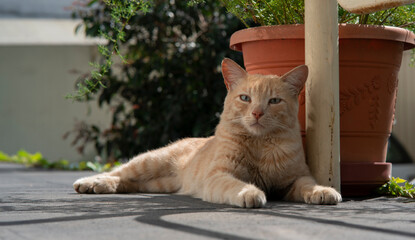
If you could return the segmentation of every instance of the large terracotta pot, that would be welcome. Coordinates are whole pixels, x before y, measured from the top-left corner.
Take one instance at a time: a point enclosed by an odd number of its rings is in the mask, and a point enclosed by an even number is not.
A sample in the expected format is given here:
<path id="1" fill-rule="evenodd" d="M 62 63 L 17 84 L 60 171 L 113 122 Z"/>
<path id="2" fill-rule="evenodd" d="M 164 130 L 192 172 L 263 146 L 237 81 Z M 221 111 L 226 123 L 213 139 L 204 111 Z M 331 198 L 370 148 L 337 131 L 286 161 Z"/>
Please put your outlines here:
<path id="1" fill-rule="evenodd" d="M 341 189 L 344 196 L 368 195 L 375 188 L 390 180 L 391 164 L 386 162 L 387 144 L 391 132 L 394 115 L 399 70 L 403 51 L 415 47 L 415 36 L 412 32 L 400 28 L 380 26 L 341 24 L 339 28 L 340 108 Z M 304 63 L 304 25 L 280 25 L 245 29 L 234 33 L 230 41 L 230 47 L 235 50 L 243 52 L 244 64 L 248 73 L 271 74 L 282 75 L 293 68 Z M 299 118 L 304 140 L 305 132 L 305 95 L 303 90 L 299 99 L 300 103 Z"/>

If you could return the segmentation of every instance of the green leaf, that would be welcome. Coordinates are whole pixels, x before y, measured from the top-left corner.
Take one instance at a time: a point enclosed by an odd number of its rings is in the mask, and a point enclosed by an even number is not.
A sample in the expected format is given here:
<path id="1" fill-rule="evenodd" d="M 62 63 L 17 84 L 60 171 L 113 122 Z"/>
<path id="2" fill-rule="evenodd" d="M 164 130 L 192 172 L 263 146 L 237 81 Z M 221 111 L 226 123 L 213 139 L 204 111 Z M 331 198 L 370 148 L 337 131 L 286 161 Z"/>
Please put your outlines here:
<path id="1" fill-rule="evenodd" d="M 89 7 L 93 5 L 93 4 L 97 2 L 97 0 L 92 0 L 86 5 Z"/>
<path id="2" fill-rule="evenodd" d="M 87 167 L 89 168 L 93 171 L 97 172 L 97 166 L 92 162 L 88 161 L 86 164 Z"/>
<path id="3" fill-rule="evenodd" d="M 24 150 L 22 150 L 22 149 L 18 151 L 17 154 L 18 157 L 28 157 L 29 155 L 29 153 Z"/>
<path id="4" fill-rule="evenodd" d="M 377 191 L 379 194 L 397 197 L 403 197 L 414 198 L 415 192 L 415 186 L 409 183 L 405 180 L 400 178 L 396 178 L 392 177 L 390 181 L 379 188 Z"/>
<path id="5" fill-rule="evenodd" d="M 10 156 L 1 151 L 0 152 L 0 161 L 8 162 L 12 160 L 11 159 Z"/>
<path id="6" fill-rule="evenodd" d="M 112 167 L 113 166 L 109 163 L 106 163 L 101 169 L 101 171 L 107 171 L 111 169 Z"/>
<path id="7" fill-rule="evenodd" d="M 50 168 L 50 164 L 51 165 L 46 159 L 42 158 L 35 162 L 34 165 L 35 166 L 46 168 Z"/>
<path id="8" fill-rule="evenodd" d="M 79 162 L 78 168 L 79 170 L 83 170 L 87 169 L 87 163 L 84 161 L 80 161 L 82 162 Z"/>
<path id="9" fill-rule="evenodd" d="M 24 150 L 19 150 L 14 156 L 10 156 L 1 151 L 0 152 L 0 161 L 7 162 L 11 162 L 20 164 L 24 164 L 29 167 L 40 167 L 48 169 L 73 170 L 85 170 L 89 169 L 98 172 L 108 171 L 112 169 L 116 166 L 120 165 L 119 161 L 113 164 L 108 163 L 104 165 L 98 162 L 90 162 L 82 161 L 78 163 L 72 163 L 65 159 L 61 159 L 55 162 L 50 162 L 44 158 L 42 154 L 38 152 L 33 154 L 30 153 Z"/>
<path id="10" fill-rule="evenodd" d="M 399 178 L 392 178 L 394 182 L 398 183 L 397 184 L 406 182 L 406 180 L 402 179 L 398 177 Z"/>

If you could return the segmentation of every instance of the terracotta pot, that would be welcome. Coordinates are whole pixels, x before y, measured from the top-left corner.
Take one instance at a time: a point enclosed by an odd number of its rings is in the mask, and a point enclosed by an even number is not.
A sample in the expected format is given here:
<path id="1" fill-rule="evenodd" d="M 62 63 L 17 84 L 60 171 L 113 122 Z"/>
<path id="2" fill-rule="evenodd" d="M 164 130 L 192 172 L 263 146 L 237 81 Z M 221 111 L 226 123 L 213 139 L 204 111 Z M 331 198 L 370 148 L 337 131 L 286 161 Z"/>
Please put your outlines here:
<path id="1" fill-rule="evenodd" d="M 391 132 L 394 115 L 399 70 L 403 51 L 415 47 L 415 34 L 407 30 L 393 27 L 363 25 L 341 24 L 339 28 L 340 108 L 341 189 L 344 196 L 368 195 L 375 188 L 390 180 L 391 164 L 386 162 L 387 144 Z M 270 74 L 282 75 L 291 69 L 304 63 L 304 25 L 280 25 L 245 29 L 234 33 L 231 38 L 230 45 L 232 49 L 243 52 L 244 64 L 246 69 L 249 73 Z M 299 96 L 300 105 L 299 116 L 304 142 L 305 132 L 305 96 L 304 91 Z"/>

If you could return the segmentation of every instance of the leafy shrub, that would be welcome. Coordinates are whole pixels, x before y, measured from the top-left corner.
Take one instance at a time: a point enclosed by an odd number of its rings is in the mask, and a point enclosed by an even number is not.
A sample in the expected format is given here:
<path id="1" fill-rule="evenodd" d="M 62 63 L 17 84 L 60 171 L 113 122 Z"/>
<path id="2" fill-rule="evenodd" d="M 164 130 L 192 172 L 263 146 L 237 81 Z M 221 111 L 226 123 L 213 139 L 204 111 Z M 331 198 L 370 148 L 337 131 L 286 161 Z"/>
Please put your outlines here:
<path id="1" fill-rule="evenodd" d="M 202 4 L 195 7 L 189 7 L 186 1 L 154 1 L 146 14 L 140 13 L 132 17 L 124 29 L 125 44 L 120 45 L 121 51 L 125 50 L 127 64 L 113 64 L 101 78 L 106 88 L 101 88 L 95 96 L 88 95 L 80 101 L 96 101 L 100 107 L 108 105 L 112 112 L 112 124 L 107 130 L 84 122 L 77 124 L 71 133 L 74 138 L 73 144 L 82 152 L 85 144 L 93 144 L 100 155 L 106 155 L 109 161 L 129 158 L 140 152 L 158 147 L 180 138 L 211 135 L 218 121 L 226 91 L 220 71 L 220 63 L 225 56 L 241 62 L 241 54 L 229 50 L 229 40 L 231 33 L 243 27 L 237 19 L 228 13 L 217 3 Z M 101 32 L 108 36 L 116 35 L 110 24 L 114 24 L 109 7 L 100 1 L 94 1 L 88 6 L 76 10 L 75 15 L 81 17 L 85 26 L 85 33 L 90 36 L 99 36 Z M 110 40 L 109 45 L 113 44 Z"/>
<path id="2" fill-rule="evenodd" d="M 400 178 L 396 178 L 392 177 L 392 179 L 388 182 L 381 186 L 377 191 L 379 194 L 384 195 L 395 197 L 400 197 L 415 198 L 415 185 L 411 184 L 406 180 Z"/>
<path id="3" fill-rule="evenodd" d="M 22 164 L 28 167 L 33 167 L 37 168 L 61 170 L 92 170 L 98 172 L 108 171 L 120 165 L 118 162 L 113 164 L 108 163 L 106 164 L 102 164 L 98 162 L 82 161 L 77 163 L 62 159 L 57 161 L 52 162 L 43 157 L 43 155 L 39 152 L 32 154 L 24 150 L 20 150 L 14 155 L 9 155 L 1 151 L 0 152 L 0 163 L 5 162 L 17 164 Z"/>
<path id="4" fill-rule="evenodd" d="M 219 0 L 227 9 L 231 13 L 239 18 L 247 27 L 261 25 L 261 26 L 270 25 L 293 24 L 300 24 L 304 23 L 304 0 L 273 0 L 263 1 L 241 0 Z M 338 23 L 367 24 L 393 26 L 406 28 L 412 31 L 415 31 L 415 3 L 376 12 L 369 14 L 356 14 L 350 13 L 345 10 L 339 5 L 338 10 Z M 194 4 L 200 4 L 206 2 L 205 0 L 190 0 Z"/>

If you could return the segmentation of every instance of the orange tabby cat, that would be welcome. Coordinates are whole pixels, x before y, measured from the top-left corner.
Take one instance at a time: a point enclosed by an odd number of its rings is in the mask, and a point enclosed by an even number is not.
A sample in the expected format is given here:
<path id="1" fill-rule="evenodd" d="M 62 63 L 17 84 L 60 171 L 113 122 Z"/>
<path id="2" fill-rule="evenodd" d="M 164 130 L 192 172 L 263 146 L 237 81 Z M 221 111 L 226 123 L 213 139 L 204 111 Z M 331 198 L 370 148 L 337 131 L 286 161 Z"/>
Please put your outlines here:
<path id="1" fill-rule="evenodd" d="M 250 75 L 231 59 L 224 59 L 222 63 L 222 72 L 228 92 L 221 117 L 214 136 L 207 138 L 188 138 L 173 143 L 163 148 L 138 155 L 127 163 L 110 172 L 79 179 L 74 184 L 75 190 L 80 193 L 126 193 L 131 192 L 172 193 L 187 194 L 213 203 L 224 203 L 248 208 L 261 207 L 266 204 L 266 195 L 276 194 L 282 196 L 285 200 L 303 202 L 314 204 L 336 204 L 341 201 L 341 195 L 333 188 L 317 185 L 310 173 L 305 161 L 297 116 L 298 110 L 298 95 L 307 79 L 308 69 L 305 65 L 298 67 L 281 77 L 273 75 Z"/>

